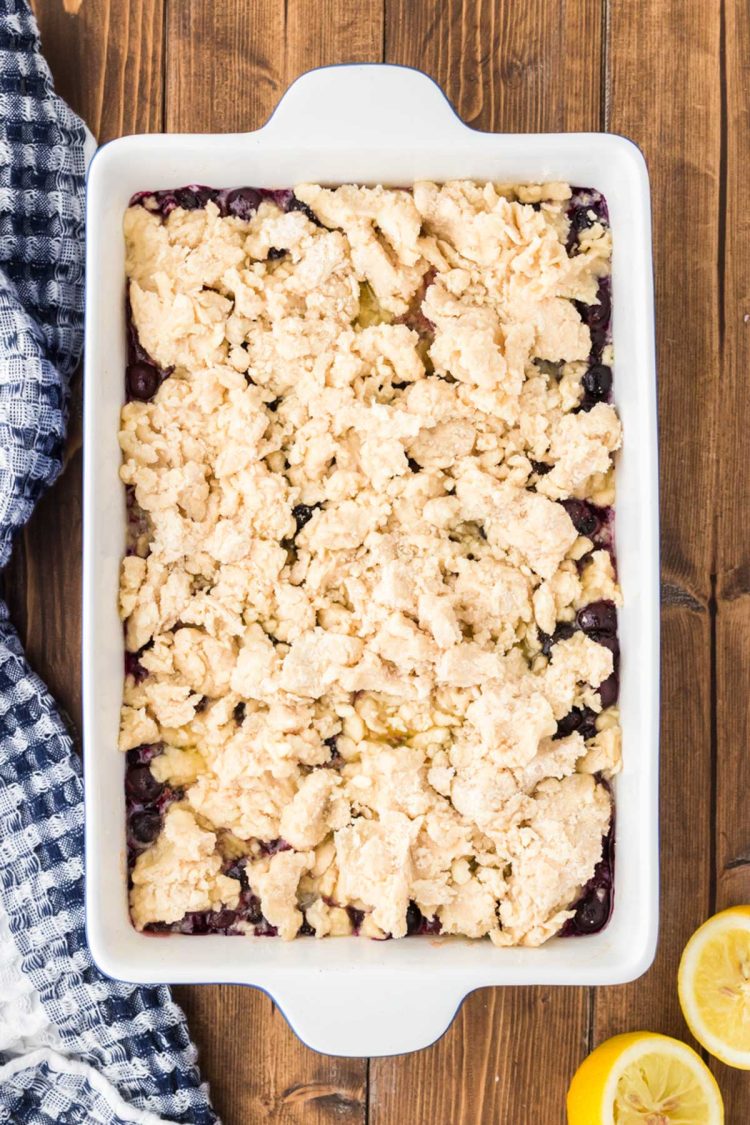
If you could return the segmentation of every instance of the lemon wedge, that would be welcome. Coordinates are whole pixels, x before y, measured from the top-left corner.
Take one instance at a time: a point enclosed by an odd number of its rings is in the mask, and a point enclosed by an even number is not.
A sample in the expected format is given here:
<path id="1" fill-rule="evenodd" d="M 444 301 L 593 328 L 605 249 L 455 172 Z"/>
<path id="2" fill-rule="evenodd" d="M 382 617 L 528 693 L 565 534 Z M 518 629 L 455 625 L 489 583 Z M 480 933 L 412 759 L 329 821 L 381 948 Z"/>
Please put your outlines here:
<path id="1" fill-rule="evenodd" d="M 682 956 L 678 973 L 679 998 L 684 1016 L 693 1035 L 709 1052 L 727 1065 L 750 1070 L 750 906 L 737 906 L 718 913 L 701 926 L 688 941 Z"/>
<path id="2" fill-rule="evenodd" d="M 567 1100 L 568 1125 L 704 1125 L 724 1125 L 724 1112 L 722 1097 L 715 1079 L 701 1058 L 687 1045 L 671 1037 L 649 1032 L 634 1032 L 613 1037 L 596 1048 L 579 1067 L 570 1084 Z"/>

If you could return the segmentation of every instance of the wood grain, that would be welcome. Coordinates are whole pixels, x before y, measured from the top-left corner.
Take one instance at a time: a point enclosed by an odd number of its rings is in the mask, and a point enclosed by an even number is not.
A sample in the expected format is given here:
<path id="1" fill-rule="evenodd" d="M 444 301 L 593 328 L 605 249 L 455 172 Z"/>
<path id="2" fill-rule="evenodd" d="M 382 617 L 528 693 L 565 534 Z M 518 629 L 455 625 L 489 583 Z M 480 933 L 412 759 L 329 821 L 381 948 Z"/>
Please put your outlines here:
<path id="1" fill-rule="evenodd" d="M 57 91 L 85 120 L 100 143 L 124 134 L 159 131 L 162 127 L 163 0 L 85 0 L 63 3 L 58 0 L 31 0 L 42 35 L 43 49 L 54 76 Z"/>
<path id="2" fill-rule="evenodd" d="M 41 499 L 30 522 L 16 541 L 11 561 L 4 575 L 4 596 L 32 667 L 42 678 L 69 719 L 71 732 L 80 753 L 81 707 L 81 671 L 79 658 L 81 630 L 82 470 L 82 459 L 80 448 L 73 456 L 57 485 Z"/>
<path id="3" fill-rule="evenodd" d="M 721 130 L 719 6 L 694 0 L 645 5 L 635 0 L 623 0 L 611 6 L 608 48 L 608 129 L 636 138 L 648 161 L 652 183 L 656 276 L 661 440 L 661 500 L 664 585 L 663 638 L 661 925 L 659 952 L 653 969 L 640 981 L 619 989 L 597 990 L 593 1025 L 596 1040 L 637 1026 L 687 1037 L 678 1006 L 675 980 L 679 956 L 689 935 L 711 910 L 712 681 L 713 565 L 718 411 L 719 309 L 718 279 Z"/>
<path id="4" fill-rule="evenodd" d="M 436 1045 L 423 1051 L 401 1057 L 370 1060 L 370 1125 L 483 1125 L 497 1122 L 518 1125 L 564 1125 L 565 1091 L 579 1058 L 587 1052 L 589 995 L 585 989 L 499 988 L 481 990 L 468 997 L 454 1023 Z"/>
<path id="5" fill-rule="evenodd" d="M 601 117 L 601 6 L 597 3 L 492 3 L 432 2 L 413 4 L 406 0 L 388 0 L 386 7 L 386 61 L 417 66 L 431 74 L 445 89 L 462 118 L 481 129 L 525 130 L 597 129 Z M 374 1125 L 403 1125 L 405 1106 L 413 1106 L 413 1121 L 465 1125 L 495 1121 L 524 1125 L 558 1125 L 564 1121 L 564 1096 L 571 1073 L 588 1048 L 590 996 L 584 989 L 487 989 L 468 997 L 457 1020 L 435 1047 L 411 1056 L 370 1061 L 370 1122 Z"/>
<path id="6" fill-rule="evenodd" d="M 215 0 L 211 4 L 193 0 L 167 1 L 166 125 L 167 131 L 248 131 L 261 125 L 268 117 L 283 91 L 286 47 L 284 4 L 278 0 L 256 0 L 251 4 L 238 0 Z"/>
<path id="7" fill-rule="evenodd" d="M 362 1060 L 332 1059 L 304 1048 L 268 997 L 257 990 L 233 986 L 175 987 L 175 995 L 186 1011 L 193 1036 L 199 1044 L 202 1074 L 210 1081 L 214 1104 L 225 1125 L 259 1125 L 268 1121 L 278 1125 L 362 1125 L 366 1120 L 366 1066 Z"/>
<path id="8" fill-rule="evenodd" d="M 497 131 L 570 131 L 600 128 L 602 72 L 602 4 L 596 0 L 581 0 L 573 5 L 562 0 L 464 0 L 387 0 L 385 33 L 386 61 L 422 68 L 440 84 L 464 120 L 476 128 Z"/>
<path id="9" fill-rule="evenodd" d="M 167 5 L 167 85 L 166 118 L 169 131 L 248 131 L 263 124 L 292 80 L 309 68 L 341 62 L 379 61 L 382 51 L 383 0 L 366 0 L 355 5 L 341 0 L 264 0 L 216 0 L 209 4 L 192 0 Z"/>
<path id="10" fill-rule="evenodd" d="M 716 716 L 716 909 L 750 901 L 750 818 L 747 811 L 750 780 L 750 545 L 745 529 L 750 508 L 750 467 L 747 462 L 747 435 L 750 430 L 750 397 L 746 380 L 750 362 L 750 218 L 744 204 L 747 157 L 750 150 L 750 107 L 748 103 L 748 60 L 750 56 L 750 12 L 744 2 L 728 2 L 725 7 L 724 41 L 725 145 L 723 237 L 720 263 L 722 352 L 719 424 L 721 447 L 716 556 Z M 750 1101 L 750 1074 L 713 1064 L 726 1101 L 728 1122 L 746 1118 Z"/>

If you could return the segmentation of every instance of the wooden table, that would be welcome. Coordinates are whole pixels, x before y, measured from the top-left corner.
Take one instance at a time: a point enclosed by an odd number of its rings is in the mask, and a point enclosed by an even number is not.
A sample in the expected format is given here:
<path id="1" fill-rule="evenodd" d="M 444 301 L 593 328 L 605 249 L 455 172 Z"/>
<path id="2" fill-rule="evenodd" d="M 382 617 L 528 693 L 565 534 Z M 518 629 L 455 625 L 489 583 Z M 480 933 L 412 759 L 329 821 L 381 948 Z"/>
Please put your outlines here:
<path id="1" fill-rule="evenodd" d="M 343 61 L 387 61 L 418 66 L 435 76 L 466 121 L 485 130 L 610 130 L 631 136 L 645 151 L 653 183 L 658 309 L 663 529 L 662 932 L 656 964 L 643 979 L 629 986 L 594 990 L 566 988 L 485 989 L 471 996 L 445 1037 L 428 1051 L 393 1059 L 344 1060 L 316 1055 L 300 1044 L 266 995 L 246 988 L 225 986 L 177 989 L 201 1049 L 201 1062 L 226 1125 L 271 1122 L 350 1125 L 561 1125 L 568 1078 L 592 1045 L 613 1033 L 644 1027 L 689 1038 L 676 1001 L 675 975 L 681 947 L 692 930 L 716 908 L 750 899 L 750 754 L 748 750 L 748 659 L 750 655 L 750 548 L 746 531 L 750 502 L 750 225 L 748 203 L 750 10 L 743 0 L 305 0 L 35 0 L 44 46 L 60 91 L 103 141 L 134 131 L 245 131 L 261 125 L 292 78 L 312 66 Z M 76 722 L 80 719 L 81 454 L 74 423 L 67 471 L 41 505 L 19 542 L 4 586 L 33 663 Z M 750 1077 L 715 1064 L 732 1125 L 750 1120 Z"/>

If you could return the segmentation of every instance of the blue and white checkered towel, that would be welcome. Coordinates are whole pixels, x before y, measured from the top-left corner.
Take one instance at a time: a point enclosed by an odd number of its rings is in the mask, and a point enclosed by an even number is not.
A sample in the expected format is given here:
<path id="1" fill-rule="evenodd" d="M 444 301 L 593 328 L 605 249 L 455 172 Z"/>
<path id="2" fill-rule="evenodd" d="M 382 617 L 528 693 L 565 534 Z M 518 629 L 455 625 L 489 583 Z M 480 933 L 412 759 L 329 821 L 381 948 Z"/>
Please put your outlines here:
<path id="1" fill-rule="evenodd" d="M 19 1125 L 113 1125 L 167 1121 L 203 1125 L 217 1121 L 201 1082 L 184 1017 L 166 988 L 137 988 L 107 980 L 94 966 L 85 941 L 83 895 L 83 820 L 81 771 L 70 738 L 43 683 L 30 671 L 4 605 L 0 602 L 0 1123 Z M 0 0 L 0 567 L 8 561 L 14 532 L 25 523 L 41 493 L 60 473 L 70 375 L 79 360 L 82 343 L 85 148 L 87 135 L 84 125 L 54 93 L 50 72 L 40 53 L 37 25 L 23 0 Z"/>

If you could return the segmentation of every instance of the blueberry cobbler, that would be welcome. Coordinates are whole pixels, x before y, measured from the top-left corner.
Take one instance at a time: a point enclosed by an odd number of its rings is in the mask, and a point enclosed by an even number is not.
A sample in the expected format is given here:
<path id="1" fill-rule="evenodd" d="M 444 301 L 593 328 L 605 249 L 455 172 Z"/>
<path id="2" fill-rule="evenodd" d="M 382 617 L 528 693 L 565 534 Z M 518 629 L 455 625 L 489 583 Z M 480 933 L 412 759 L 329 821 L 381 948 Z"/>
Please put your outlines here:
<path id="1" fill-rule="evenodd" d="M 613 551 L 614 455 L 622 438 L 611 396 L 610 281 L 611 242 L 605 202 L 598 193 L 558 183 L 520 187 L 459 181 L 400 189 L 299 185 L 292 191 L 184 189 L 135 197 L 125 216 L 130 352 L 120 438 L 130 526 L 119 591 L 127 654 L 120 745 L 126 754 L 131 915 L 138 930 L 320 937 L 356 933 L 378 939 L 418 933 L 488 937 L 498 946 L 537 946 L 552 936 L 595 932 L 608 921 L 612 894 L 612 777 L 619 768 L 617 588 Z"/>

